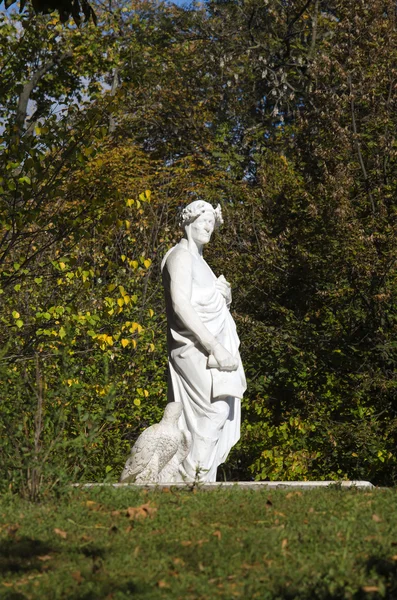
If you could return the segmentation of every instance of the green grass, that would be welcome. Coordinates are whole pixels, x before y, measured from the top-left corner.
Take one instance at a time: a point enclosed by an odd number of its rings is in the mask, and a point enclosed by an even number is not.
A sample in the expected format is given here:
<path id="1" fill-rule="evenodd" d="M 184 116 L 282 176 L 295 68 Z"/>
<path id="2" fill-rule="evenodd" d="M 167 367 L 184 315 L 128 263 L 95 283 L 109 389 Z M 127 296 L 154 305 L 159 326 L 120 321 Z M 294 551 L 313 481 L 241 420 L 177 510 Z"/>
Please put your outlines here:
<path id="1" fill-rule="evenodd" d="M 6 600 L 42 600 L 61 599 L 73 600 L 120 599 L 153 600 L 162 599 L 201 600 L 245 598 L 274 599 L 353 599 L 397 598 L 397 494 L 395 490 L 351 491 L 334 489 L 297 492 L 279 491 L 220 490 L 208 492 L 171 491 L 151 493 L 129 489 L 98 488 L 89 490 L 74 490 L 59 499 L 33 505 L 10 496 L 0 499 L 0 598 Z M 127 515 L 127 508 L 148 504 L 148 510 L 140 509 L 141 518 Z"/>

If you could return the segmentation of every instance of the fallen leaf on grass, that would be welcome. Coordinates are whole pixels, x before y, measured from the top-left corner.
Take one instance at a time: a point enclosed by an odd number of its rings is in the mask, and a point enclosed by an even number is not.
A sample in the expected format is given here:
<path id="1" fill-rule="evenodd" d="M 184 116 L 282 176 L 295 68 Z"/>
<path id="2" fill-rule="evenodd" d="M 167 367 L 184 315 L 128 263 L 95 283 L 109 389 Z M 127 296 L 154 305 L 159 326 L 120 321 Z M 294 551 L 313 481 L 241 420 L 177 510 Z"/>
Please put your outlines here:
<path id="1" fill-rule="evenodd" d="M 193 542 L 189 540 L 185 540 L 187 541 L 181 541 L 181 545 L 185 547 L 190 546 L 191 546 Z"/>
<path id="2" fill-rule="evenodd" d="M 177 557 L 173 559 L 173 561 L 174 565 L 179 566 L 177 565 L 183 566 L 185 565 L 185 561 L 182 559 Z M 201 564 L 200 562 L 199 564 Z"/>
<path id="3" fill-rule="evenodd" d="M 96 505 L 98 503 L 95 501 L 89 500 L 88 499 L 85 503 L 87 507 L 91 507 Z"/>
<path id="4" fill-rule="evenodd" d="M 133 555 L 135 557 L 137 557 L 140 551 L 140 546 L 136 546 L 134 550 Z"/>
<path id="5" fill-rule="evenodd" d="M 37 559 L 44 562 L 52 559 L 54 557 L 50 555 L 42 555 L 44 556 L 40 556 L 36 557 L 39 558 Z"/>
<path id="6" fill-rule="evenodd" d="M 273 563 L 274 561 L 272 559 L 268 559 L 264 558 L 263 559 L 264 564 L 266 564 L 266 566 L 270 567 Z"/>
<path id="7" fill-rule="evenodd" d="M 289 499 L 295 496 L 302 496 L 302 492 L 300 491 L 293 491 L 295 492 L 290 492 L 286 494 L 286 499 Z"/>
<path id="8" fill-rule="evenodd" d="M 374 514 L 372 516 L 372 520 L 377 523 L 380 523 L 382 520 L 378 515 Z"/>
<path id="9" fill-rule="evenodd" d="M 7 529 L 7 535 L 11 536 L 15 536 L 16 532 L 18 531 L 20 527 L 19 524 L 13 524 L 15 525 L 10 525 Z"/>
<path id="10" fill-rule="evenodd" d="M 362 591 L 369 593 L 373 592 L 377 592 L 379 591 L 379 587 L 377 586 L 364 586 L 360 589 L 362 589 Z"/>
<path id="11" fill-rule="evenodd" d="M 221 531 L 220 530 L 216 530 L 213 534 L 213 536 L 217 537 L 220 541 L 222 537 Z"/>
<path id="12" fill-rule="evenodd" d="M 127 516 L 132 520 L 145 518 L 149 516 L 150 517 L 154 516 L 157 511 L 156 507 L 152 506 L 150 502 L 137 507 L 129 507 L 126 512 Z"/>
<path id="13" fill-rule="evenodd" d="M 54 533 L 64 539 L 68 538 L 67 537 L 67 532 L 57 528 L 54 528 Z"/>
<path id="14" fill-rule="evenodd" d="M 288 539 L 286 538 L 282 540 L 281 547 L 282 551 L 286 551 L 288 544 Z"/>
<path id="15" fill-rule="evenodd" d="M 240 566 L 244 569 L 248 570 L 256 568 L 257 565 L 256 564 L 252 564 L 244 563 Z"/>
<path id="16" fill-rule="evenodd" d="M 84 579 L 82 576 L 80 571 L 76 571 L 72 573 L 71 574 L 72 578 L 79 584 L 81 584 Z"/>
<path id="17" fill-rule="evenodd" d="M 6 587 L 13 587 L 14 584 L 10 582 L 2 582 L 2 585 Z"/>
<path id="18" fill-rule="evenodd" d="M 119 516 L 121 513 L 121 511 L 117 510 L 113 510 L 115 511 L 111 511 L 111 515 L 114 516 Z"/>
<path id="19" fill-rule="evenodd" d="M 161 580 L 157 582 L 157 586 L 160 588 L 168 588 L 171 586 L 163 580 Z"/>

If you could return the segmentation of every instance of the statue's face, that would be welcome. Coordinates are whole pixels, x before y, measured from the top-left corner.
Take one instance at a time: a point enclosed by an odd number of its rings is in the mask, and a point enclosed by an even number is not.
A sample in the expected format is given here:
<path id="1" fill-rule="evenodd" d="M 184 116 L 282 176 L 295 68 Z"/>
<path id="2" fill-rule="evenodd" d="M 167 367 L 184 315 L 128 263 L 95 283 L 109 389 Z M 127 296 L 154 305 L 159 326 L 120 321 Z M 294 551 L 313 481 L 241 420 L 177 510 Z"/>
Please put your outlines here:
<path id="1" fill-rule="evenodd" d="M 190 233 L 193 239 L 196 243 L 201 245 L 209 242 L 214 229 L 215 223 L 215 217 L 213 211 L 206 211 L 196 218 L 190 225 Z"/>

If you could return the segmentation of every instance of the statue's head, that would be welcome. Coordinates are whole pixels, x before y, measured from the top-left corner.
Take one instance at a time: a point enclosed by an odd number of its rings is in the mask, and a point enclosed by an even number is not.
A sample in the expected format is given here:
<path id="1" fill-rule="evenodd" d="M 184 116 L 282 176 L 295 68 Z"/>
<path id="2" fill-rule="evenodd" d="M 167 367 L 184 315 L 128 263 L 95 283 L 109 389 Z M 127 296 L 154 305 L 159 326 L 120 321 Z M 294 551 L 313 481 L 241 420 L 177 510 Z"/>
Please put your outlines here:
<path id="1" fill-rule="evenodd" d="M 180 218 L 180 224 L 184 232 L 186 237 L 191 236 L 198 244 L 205 244 L 209 242 L 214 229 L 221 226 L 223 222 L 221 207 L 218 203 L 216 208 L 207 202 L 202 200 L 196 200 L 191 203 L 182 210 Z"/>

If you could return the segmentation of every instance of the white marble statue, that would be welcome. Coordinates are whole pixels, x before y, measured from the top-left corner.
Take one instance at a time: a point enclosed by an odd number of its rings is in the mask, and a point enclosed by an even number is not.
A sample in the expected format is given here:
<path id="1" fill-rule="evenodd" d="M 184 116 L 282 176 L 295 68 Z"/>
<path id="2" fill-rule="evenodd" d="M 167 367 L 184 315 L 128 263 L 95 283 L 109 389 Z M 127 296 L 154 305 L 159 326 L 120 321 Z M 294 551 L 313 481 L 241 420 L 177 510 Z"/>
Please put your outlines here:
<path id="1" fill-rule="evenodd" d="M 184 238 L 165 255 L 162 265 L 163 281 L 165 292 L 168 327 L 169 376 L 168 395 L 169 402 L 180 403 L 183 408 L 179 421 L 180 430 L 189 430 L 193 439 L 191 449 L 172 481 L 177 482 L 199 480 L 209 482 L 216 481 L 217 467 L 225 461 L 231 448 L 239 440 L 241 399 L 246 388 L 246 382 L 239 352 L 239 342 L 234 321 L 230 313 L 231 293 L 230 285 L 222 275 L 217 278 L 203 257 L 203 246 L 209 242 L 214 229 L 223 223 L 220 205 L 215 209 L 207 202 L 197 200 L 188 205 L 181 213 L 181 225 L 184 232 Z"/>
<path id="2" fill-rule="evenodd" d="M 170 403 L 165 407 L 164 415 L 160 423 L 151 426 L 142 432 L 133 447 L 120 478 L 120 482 L 151 483 L 170 482 L 184 473 L 181 464 L 190 451 L 192 439 L 188 430 L 178 428 L 178 421 L 182 412 L 182 405 L 177 403 Z"/>

